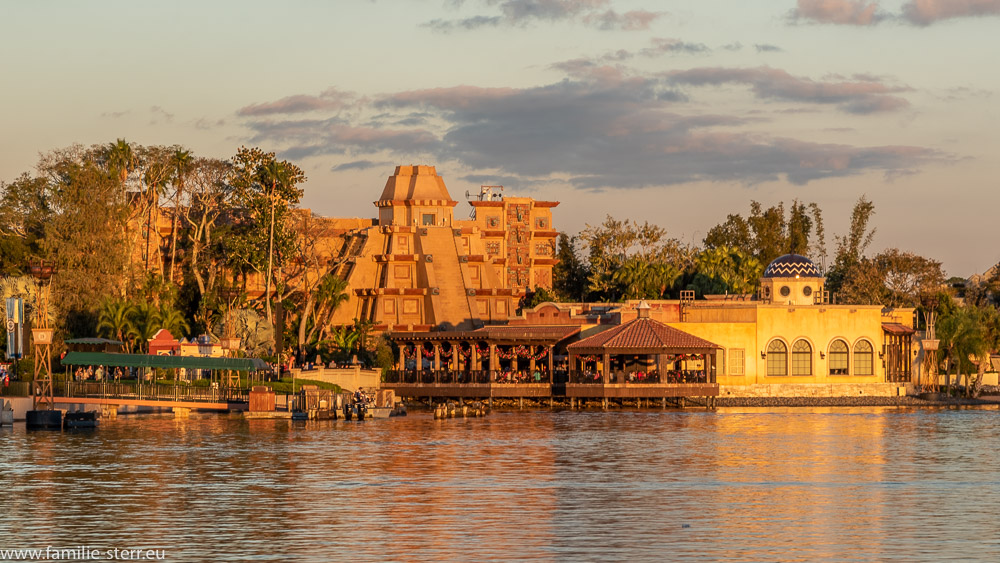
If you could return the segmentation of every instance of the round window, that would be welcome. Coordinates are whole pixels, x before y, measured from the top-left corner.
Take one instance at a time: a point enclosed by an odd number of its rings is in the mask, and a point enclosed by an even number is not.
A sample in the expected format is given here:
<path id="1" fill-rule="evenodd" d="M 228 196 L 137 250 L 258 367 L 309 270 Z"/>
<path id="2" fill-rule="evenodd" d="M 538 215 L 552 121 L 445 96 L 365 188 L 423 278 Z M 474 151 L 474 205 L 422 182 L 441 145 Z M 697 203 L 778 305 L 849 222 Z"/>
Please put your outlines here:
<path id="1" fill-rule="evenodd" d="M 785 297 L 789 296 L 791 292 L 789 287 L 787 286 L 782 286 L 779 291 L 780 291 L 781 296 Z"/>
<path id="2" fill-rule="evenodd" d="M 811 286 L 805 286 L 803 289 L 803 294 L 807 297 L 811 296 L 812 292 L 812 290 Z"/>

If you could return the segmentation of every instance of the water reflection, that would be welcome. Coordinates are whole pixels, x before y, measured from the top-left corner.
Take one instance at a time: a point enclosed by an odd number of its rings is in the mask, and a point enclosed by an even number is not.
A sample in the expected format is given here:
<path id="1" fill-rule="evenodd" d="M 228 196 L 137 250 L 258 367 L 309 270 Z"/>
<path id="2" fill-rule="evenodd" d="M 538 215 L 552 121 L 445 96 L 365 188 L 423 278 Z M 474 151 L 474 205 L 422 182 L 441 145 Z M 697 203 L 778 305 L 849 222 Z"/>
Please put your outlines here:
<path id="1" fill-rule="evenodd" d="M 224 417 L 123 417 L 89 433 L 25 433 L 23 426 L 0 433 L 0 491 L 9 516 L 0 521 L 0 548 L 91 545 L 166 549 L 173 560 L 391 560 L 628 559 L 797 561 L 823 559 L 870 561 L 964 559 L 991 560 L 1000 556 L 993 526 L 997 503 L 998 414 L 995 409 L 926 410 L 869 408 L 861 409 L 721 409 L 715 412 L 656 411 L 495 413 L 484 419 L 434 420 L 428 415 L 360 423 L 267 421 Z"/>

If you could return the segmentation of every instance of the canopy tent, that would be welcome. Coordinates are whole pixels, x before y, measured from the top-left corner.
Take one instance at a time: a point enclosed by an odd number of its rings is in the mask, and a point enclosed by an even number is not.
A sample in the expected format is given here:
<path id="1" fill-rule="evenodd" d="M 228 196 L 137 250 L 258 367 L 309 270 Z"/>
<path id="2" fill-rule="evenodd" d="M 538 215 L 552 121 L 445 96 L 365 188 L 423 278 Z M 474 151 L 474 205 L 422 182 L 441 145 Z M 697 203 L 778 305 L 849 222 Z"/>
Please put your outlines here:
<path id="1" fill-rule="evenodd" d="M 258 358 L 235 358 L 157 355 L 107 353 L 97 352 L 75 352 L 68 352 L 60 362 L 65 365 L 86 365 L 120 367 L 143 367 L 167 369 L 199 369 L 216 370 L 259 371 L 270 370 L 270 365 Z"/>

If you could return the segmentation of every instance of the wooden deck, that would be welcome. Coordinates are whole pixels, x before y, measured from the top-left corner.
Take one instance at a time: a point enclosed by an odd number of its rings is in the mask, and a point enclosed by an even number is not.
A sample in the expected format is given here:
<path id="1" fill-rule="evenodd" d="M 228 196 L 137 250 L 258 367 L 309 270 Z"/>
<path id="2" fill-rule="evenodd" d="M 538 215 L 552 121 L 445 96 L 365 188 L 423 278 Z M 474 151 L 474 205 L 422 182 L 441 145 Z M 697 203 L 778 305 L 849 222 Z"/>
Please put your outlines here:
<path id="1" fill-rule="evenodd" d="M 565 396 L 572 398 L 618 398 L 622 399 L 655 398 L 699 397 L 719 396 L 719 385 L 714 383 L 616 384 L 566 384 Z"/>

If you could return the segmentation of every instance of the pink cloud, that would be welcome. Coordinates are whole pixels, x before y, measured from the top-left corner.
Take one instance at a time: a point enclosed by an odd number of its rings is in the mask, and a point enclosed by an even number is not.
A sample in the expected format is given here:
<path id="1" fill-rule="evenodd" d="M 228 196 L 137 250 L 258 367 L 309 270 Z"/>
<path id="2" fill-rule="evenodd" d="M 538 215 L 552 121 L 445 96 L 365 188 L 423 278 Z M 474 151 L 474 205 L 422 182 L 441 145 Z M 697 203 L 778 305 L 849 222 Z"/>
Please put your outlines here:
<path id="1" fill-rule="evenodd" d="M 238 110 L 238 115 L 249 116 L 302 113 L 325 110 L 340 110 L 345 104 L 341 99 L 332 99 L 326 96 L 294 95 L 272 102 L 248 105 Z"/>
<path id="2" fill-rule="evenodd" d="M 883 17 L 878 10 L 879 6 L 876 1 L 862 0 L 798 0 L 797 7 L 792 13 L 793 19 L 810 20 L 819 23 L 828 23 L 832 24 L 865 26 L 874 24 Z"/>
<path id="3" fill-rule="evenodd" d="M 904 18 L 913 24 L 925 26 L 941 20 L 964 17 L 974 17 L 1000 15 L 1000 0 L 912 0 L 903 6 L 902 13 Z"/>

